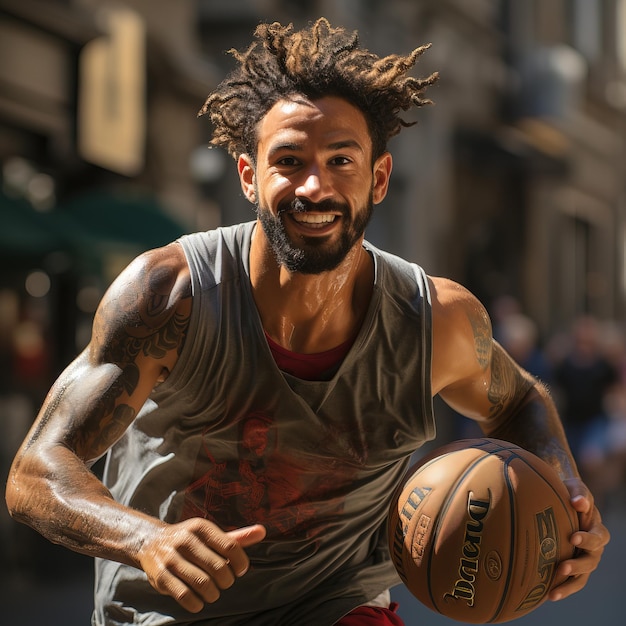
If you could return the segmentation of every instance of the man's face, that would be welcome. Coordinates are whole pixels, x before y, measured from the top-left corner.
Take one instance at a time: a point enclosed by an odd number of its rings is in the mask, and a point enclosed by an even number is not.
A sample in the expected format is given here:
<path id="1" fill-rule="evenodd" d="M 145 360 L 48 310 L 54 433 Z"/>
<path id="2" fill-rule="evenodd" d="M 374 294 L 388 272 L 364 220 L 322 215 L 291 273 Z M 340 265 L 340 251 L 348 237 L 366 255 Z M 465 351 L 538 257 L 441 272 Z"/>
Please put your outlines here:
<path id="1" fill-rule="evenodd" d="M 341 98 L 327 97 L 312 102 L 302 98 L 279 101 L 259 123 L 257 162 L 251 186 L 256 197 L 259 220 L 279 264 L 293 272 L 316 274 L 336 268 L 355 245 L 360 245 L 375 202 L 384 198 L 390 166 L 390 156 L 384 155 L 389 162 L 381 177 L 380 158 L 372 168 L 371 141 L 365 118 L 360 110 Z"/>

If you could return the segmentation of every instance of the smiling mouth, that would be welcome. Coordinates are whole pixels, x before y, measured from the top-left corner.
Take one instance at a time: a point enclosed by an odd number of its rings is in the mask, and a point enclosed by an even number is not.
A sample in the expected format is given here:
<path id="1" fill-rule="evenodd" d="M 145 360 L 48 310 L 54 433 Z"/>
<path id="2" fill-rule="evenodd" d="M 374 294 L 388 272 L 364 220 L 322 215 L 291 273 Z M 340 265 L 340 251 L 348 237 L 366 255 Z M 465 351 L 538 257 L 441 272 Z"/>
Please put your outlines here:
<path id="1" fill-rule="evenodd" d="M 333 223 L 338 216 L 333 214 L 301 212 L 291 213 L 294 220 L 299 223 L 308 226 L 320 228 L 332 223 Z"/>

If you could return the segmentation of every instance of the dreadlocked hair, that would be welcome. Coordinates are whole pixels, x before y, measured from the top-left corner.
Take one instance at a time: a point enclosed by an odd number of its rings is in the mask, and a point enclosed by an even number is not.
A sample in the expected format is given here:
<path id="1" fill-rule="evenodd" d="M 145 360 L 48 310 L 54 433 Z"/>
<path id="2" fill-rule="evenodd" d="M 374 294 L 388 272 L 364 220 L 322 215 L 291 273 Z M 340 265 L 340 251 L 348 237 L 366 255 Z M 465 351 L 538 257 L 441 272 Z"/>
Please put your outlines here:
<path id="1" fill-rule="evenodd" d="M 412 106 L 420 107 L 432 102 L 422 97 L 424 90 L 438 79 L 437 72 L 423 79 L 405 76 L 430 44 L 419 47 L 407 55 L 391 55 L 382 58 L 359 47 L 358 33 L 331 27 L 326 18 L 320 18 L 309 28 L 293 33 L 293 25 L 284 26 L 278 23 L 260 24 L 255 31 L 255 39 L 246 51 L 229 50 L 239 65 L 206 100 L 198 115 L 209 114 L 214 129 L 211 144 L 225 148 L 235 159 L 244 152 L 256 160 L 256 129 L 259 122 L 275 103 L 299 93 L 312 100 L 327 96 L 343 97 L 362 111 L 366 118 L 372 139 L 374 160 L 385 151 L 389 139 L 399 133 L 401 128 L 414 125 L 400 118 L 400 111 L 406 111 Z"/>

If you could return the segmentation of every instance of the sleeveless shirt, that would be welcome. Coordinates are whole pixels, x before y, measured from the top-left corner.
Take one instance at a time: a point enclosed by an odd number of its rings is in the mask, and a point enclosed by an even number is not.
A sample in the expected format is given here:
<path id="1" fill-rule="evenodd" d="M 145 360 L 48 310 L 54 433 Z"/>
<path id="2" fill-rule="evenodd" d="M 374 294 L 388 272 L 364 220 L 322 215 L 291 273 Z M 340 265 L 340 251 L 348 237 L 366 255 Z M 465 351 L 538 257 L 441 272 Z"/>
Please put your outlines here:
<path id="1" fill-rule="evenodd" d="M 116 562 L 96 559 L 95 609 L 91 623 L 97 626 L 127 624 L 155 626 L 164 624 L 302 626 L 330 625 L 354 608 L 399 582 L 387 548 L 386 521 L 392 492 L 405 473 L 412 453 L 435 434 L 431 386 L 431 304 L 423 269 L 363 242 L 375 264 L 375 282 L 369 307 L 357 338 L 333 377 L 325 381 L 302 380 L 281 371 L 273 360 L 252 295 L 249 274 L 249 250 L 255 222 L 183 236 L 180 240 L 191 271 L 193 303 L 188 332 L 180 357 L 167 380 L 156 388 L 126 433 L 108 452 L 103 479 L 117 501 L 171 523 L 199 515 L 228 530 L 260 522 L 268 531 L 264 541 L 245 549 L 252 563 L 249 571 L 199 614 L 189 614 L 173 600 L 154 591 L 142 571 Z"/>

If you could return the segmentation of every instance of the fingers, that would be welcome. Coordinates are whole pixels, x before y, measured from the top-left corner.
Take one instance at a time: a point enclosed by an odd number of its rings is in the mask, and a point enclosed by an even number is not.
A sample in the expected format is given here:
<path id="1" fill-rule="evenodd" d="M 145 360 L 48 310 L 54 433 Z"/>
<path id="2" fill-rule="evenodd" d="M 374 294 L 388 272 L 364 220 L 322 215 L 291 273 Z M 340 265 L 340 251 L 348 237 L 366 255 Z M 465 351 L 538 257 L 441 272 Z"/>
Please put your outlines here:
<path id="1" fill-rule="evenodd" d="M 206 603 L 212 603 L 218 600 L 220 596 L 220 590 L 212 577 L 199 568 L 188 566 L 183 570 L 174 565 L 171 569 L 161 569 L 154 579 L 149 579 L 150 583 L 160 594 L 170 596 L 189 612 L 194 613 L 200 612 Z"/>
<path id="2" fill-rule="evenodd" d="M 249 547 L 263 540 L 266 533 L 265 528 L 260 525 L 245 527 L 224 533 L 216 527 L 211 525 L 201 525 L 197 530 L 197 535 L 201 540 L 200 544 L 196 545 L 195 562 L 204 569 L 208 566 L 208 571 L 219 576 L 222 572 L 223 564 L 227 561 L 229 572 L 234 572 L 235 576 L 240 577 L 248 571 L 249 565 L 249 560 L 244 548 Z"/>
<path id="3" fill-rule="evenodd" d="M 564 482 L 569 491 L 571 504 L 578 514 L 580 529 L 585 530 L 589 529 L 594 524 L 594 517 L 599 516 L 599 512 L 596 509 L 593 496 L 581 479 L 577 478 L 564 480 Z"/>
<path id="4" fill-rule="evenodd" d="M 591 574 L 599 565 L 605 546 L 610 541 L 610 534 L 607 528 L 603 525 L 600 513 L 595 506 L 592 495 L 580 479 L 572 479 L 565 482 L 570 493 L 572 506 L 578 514 L 580 530 L 571 535 L 570 542 L 577 549 L 574 558 L 563 561 L 558 567 L 557 576 L 566 579 L 563 583 L 551 590 L 549 598 L 555 601 L 563 599 L 581 590 L 586 584 Z"/>
<path id="5" fill-rule="evenodd" d="M 565 478 L 564 482 L 570 494 L 570 498 L 573 500 L 576 500 L 581 497 L 585 498 L 589 498 L 591 495 L 588 489 L 579 477 L 572 478 L 566 479 Z"/>
<path id="6" fill-rule="evenodd" d="M 197 550 L 187 555 L 188 560 L 181 560 L 175 569 L 176 574 L 202 596 L 202 588 L 206 586 L 204 578 L 208 577 L 213 584 L 208 586 L 211 590 L 213 586 L 219 590 L 227 589 L 233 585 L 237 576 L 230 560 L 219 555 L 205 546 L 198 546 Z M 217 598 L 207 598 L 207 602 L 214 602 Z"/>
<path id="7" fill-rule="evenodd" d="M 266 531 L 265 527 L 259 524 L 256 524 L 251 526 L 240 528 L 226 533 L 232 538 L 234 538 L 241 547 L 248 547 L 257 543 L 258 543 L 264 539 L 266 535 Z"/>
<path id="8" fill-rule="evenodd" d="M 266 533 L 265 528 L 259 524 L 225 533 L 213 524 L 202 519 L 191 519 L 163 529 L 163 534 L 145 550 L 142 565 L 150 583 L 159 593 L 171 596 L 184 608 L 193 613 L 199 612 L 206 603 L 212 603 L 218 600 L 222 591 L 230 588 L 238 577 L 243 575 L 248 571 L 249 561 L 244 548 L 262 541 Z"/>
<path id="9" fill-rule="evenodd" d="M 558 601 L 566 598 L 581 590 L 587 583 L 589 575 L 582 575 L 580 576 L 572 577 L 568 578 L 565 582 L 551 590 L 548 598 L 553 601 Z"/>
<path id="10" fill-rule="evenodd" d="M 563 583 L 551 590 L 550 595 L 550 599 L 555 600 L 561 600 L 581 590 L 586 585 L 591 573 L 597 568 L 602 552 L 602 548 L 597 551 L 578 551 L 575 558 L 568 559 L 560 563 L 557 572 L 557 578 L 565 579 Z M 572 543 L 580 545 L 580 535 L 587 533 L 575 533 L 576 537 L 572 536 Z"/>
<path id="11" fill-rule="evenodd" d="M 580 551 L 584 551 L 598 554 L 598 562 L 605 546 L 610 540 L 610 534 L 608 530 L 602 522 L 601 514 L 595 505 L 593 499 L 590 495 L 573 496 L 571 501 L 573 508 L 577 511 L 579 519 L 579 530 L 571 535 L 570 542 Z"/>
<path id="12" fill-rule="evenodd" d="M 259 524 L 230 531 L 227 535 L 235 541 L 240 548 L 248 547 L 260 542 L 266 537 L 266 528 Z M 249 562 L 246 554 L 242 550 L 228 556 L 231 561 L 231 565 L 237 576 L 241 576 L 245 574 L 249 566 Z M 241 553 L 244 557 L 244 559 L 239 558 Z"/>
<path id="13" fill-rule="evenodd" d="M 606 544 L 596 535 L 586 532 L 577 532 L 572 535 L 572 544 L 578 547 L 577 553 L 574 558 L 563 561 L 558 568 L 556 576 L 567 579 L 561 584 L 554 588 L 550 593 L 550 599 L 555 601 L 563 599 L 579 591 L 586 585 L 591 573 L 597 569 Z"/>

